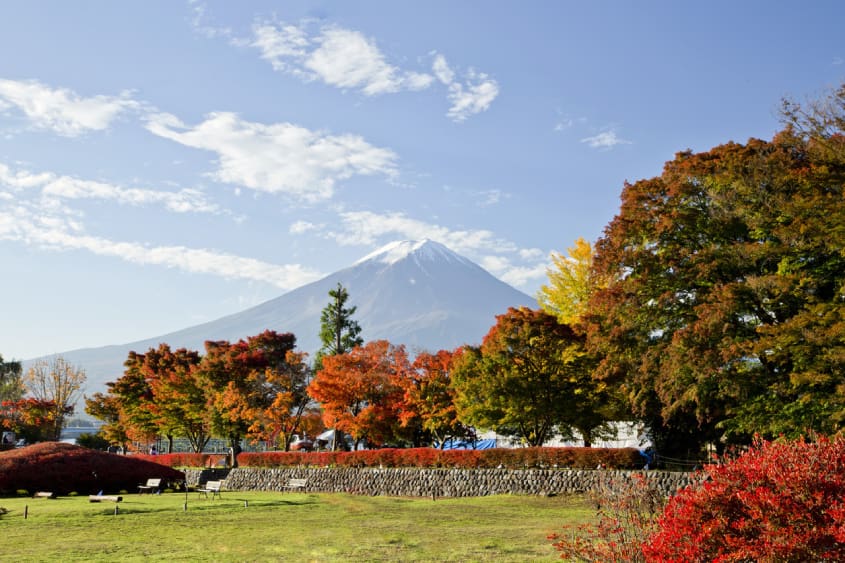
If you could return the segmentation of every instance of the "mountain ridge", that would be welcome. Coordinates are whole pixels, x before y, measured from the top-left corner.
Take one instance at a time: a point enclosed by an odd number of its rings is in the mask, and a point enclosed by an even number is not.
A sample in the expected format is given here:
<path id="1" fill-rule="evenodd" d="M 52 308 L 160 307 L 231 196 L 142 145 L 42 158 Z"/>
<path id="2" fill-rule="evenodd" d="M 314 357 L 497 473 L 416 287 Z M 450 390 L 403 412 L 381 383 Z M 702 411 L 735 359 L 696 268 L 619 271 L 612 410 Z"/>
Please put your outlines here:
<path id="1" fill-rule="evenodd" d="M 88 377 L 87 394 L 105 390 L 105 383 L 119 378 L 123 372 L 123 363 L 131 350 L 142 353 L 165 342 L 172 348 L 186 348 L 204 352 L 204 342 L 208 340 L 241 340 L 267 330 L 293 333 L 297 338 L 297 348 L 312 355 L 320 348 L 319 333 L 320 314 L 329 301 L 328 293 L 340 283 L 349 291 L 349 305 L 357 308 L 353 317 L 362 327 L 362 336 L 366 341 L 382 339 L 406 346 L 411 354 L 424 350 L 453 349 L 465 344 L 478 344 L 495 321 L 495 316 L 505 312 L 509 306 L 538 306 L 534 299 L 503 282 L 473 262 L 434 240 L 393 242 L 365 256 L 348 267 L 262 303 L 233 314 L 158 336 L 127 343 L 80 349 L 50 355 L 45 358 L 59 356 L 85 370 Z"/>

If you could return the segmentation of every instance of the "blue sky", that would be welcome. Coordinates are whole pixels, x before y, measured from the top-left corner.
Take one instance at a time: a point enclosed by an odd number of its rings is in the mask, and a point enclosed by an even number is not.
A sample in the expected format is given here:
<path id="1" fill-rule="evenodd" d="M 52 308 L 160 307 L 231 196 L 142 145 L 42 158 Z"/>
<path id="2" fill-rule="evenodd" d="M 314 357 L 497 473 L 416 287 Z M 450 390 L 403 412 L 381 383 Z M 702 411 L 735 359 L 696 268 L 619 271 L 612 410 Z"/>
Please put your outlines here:
<path id="1" fill-rule="evenodd" d="M 724 142 L 770 137 L 780 128 L 777 111 L 782 96 L 806 101 L 845 79 L 845 3 L 748 1 L 677 2 L 467 1 L 248 2 L 150 0 L 129 2 L 5 1 L 0 8 L 0 243 L 2 311 L 0 354 L 9 359 L 133 341 L 180 329 L 247 308 L 338 270 L 392 240 L 430 238 L 441 242 L 531 295 L 543 284 L 550 251 L 564 251 L 579 237 L 595 240 L 616 213 L 623 182 L 659 175 L 664 162 L 682 149 L 705 150 Z"/>

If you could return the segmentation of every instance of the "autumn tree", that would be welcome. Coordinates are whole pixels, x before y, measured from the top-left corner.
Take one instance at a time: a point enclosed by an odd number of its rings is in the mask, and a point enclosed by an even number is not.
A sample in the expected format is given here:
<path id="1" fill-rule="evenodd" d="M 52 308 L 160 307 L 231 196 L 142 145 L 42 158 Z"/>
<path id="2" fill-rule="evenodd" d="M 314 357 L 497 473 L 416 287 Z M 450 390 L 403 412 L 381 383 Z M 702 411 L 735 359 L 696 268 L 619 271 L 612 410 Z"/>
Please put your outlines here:
<path id="1" fill-rule="evenodd" d="M 104 396 L 95 398 L 94 402 L 86 404 L 90 410 L 112 417 L 112 409 L 117 409 L 117 419 L 111 423 L 114 430 L 113 438 L 120 439 L 124 433 L 127 441 L 148 442 L 154 439 L 161 431 L 153 406 L 155 401 L 152 388 L 146 354 L 130 351 L 124 364 L 124 374 L 114 381 L 106 384 L 107 392 Z"/>
<path id="2" fill-rule="evenodd" d="M 304 427 L 303 416 L 307 414 L 310 400 L 307 394 L 307 386 L 310 380 L 310 369 L 306 361 L 306 353 L 287 350 L 284 362 L 278 362 L 267 366 L 263 372 L 259 371 L 254 372 L 252 384 L 257 398 L 248 414 L 253 421 L 248 430 L 248 435 L 274 443 L 280 444 L 285 451 L 289 450 L 294 434 Z"/>
<path id="3" fill-rule="evenodd" d="M 529 446 L 540 446 L 557 432 L 566 435 L 574 429 L 580 432 L 588 447 L 595 431 L 604 423 L 604 388 L 590 377 L 593 363 L 584 348 L 584 339 L 569 326 L 559 323 L 556 317 L 540 310 L 510 308 L 507 313 L 497 316 L 497 322 L 486 335 L 480 347 L 465 347 L 453 366 L 452 373 L 459 418 L 466 423 L 481 428 L 518 436 Z"/>
<path id="4" fill-rule="evenodd" d="M 361 337 L 361 327 L 352 317 L 358 308 L 354 306 L 348 307 L 347 303 L 349 296 L 348 290 L 338 283 L 336 288 L 329 291 L 330 301 L 322 311 L 321 316 L 320 338 L 322 345 L 315 358 L 315 372 L 321 368 L 322 357 L 347 353 L 355 347 L 362 345 L 364 341 Z"/>
<path id="5" fill-rule="evenodd" d="M 283 407 L 289 403 L 292 409 L 298 409 L 301 401 L 305 401 L 304 382 L 300 379 L 307 373 L 301 355 L 289 354 L 295 347 L 295 336 L 290 333 L 281 334 L 270 330 L 232 344 L 227 341 L 210 341 L 205 343 L 206 353 L 196 371 L 206 392 L 206 414 L 213 430 L 219 435 L 227 437 L 231 446 L 237 452 L 240 448 L 240 440 L 254 429 L 256 433 L 261 433 L 261 423 L 254 428 L 257 417 L 280 412 Z M 291 392 L 291 396 L 281 399 L 278 394 Z M 273 401 L 280 400 L 274 412 Z"/>
<path id="6" fill-rule="evenodd" d="M 122 417 L 122 408 L 118 397 L 110 393 L 105 393 L 97 392 L 90 396 L 86 396 L 85 401 L 85 412 L 91 416 L 104 422 L 100 431 L 107 441 L 111 444 L 120 446 L 125 450 L 130 440 L 130 438 Z"/>
<path id="7" fill-rule="evenodd" d="M 24 386 L 28 394 L 36 400 L 45 403 L 52 403 L 53 411 L 50 416 L 51 430 L 48 435 L 54 440 L 59 440 L 66 416 L 73 414 L 76 401 L 80 398 L 86 378 L 85 371 L 69 363 L 61 357 L 56 357 L 50 360 L 38 360 L 27 371 L 23 379 Z"/>
<path id="8" fill-rule="evenodd" d="M 602 359 L 597 375 L 622 391 L 633 413 L 647 422 L 657 447 L 669 455 L 696 454 L 703 443 L 748 442 L 753 433 L 796 435 L 812 429 L 826 434 L 838 430 L 845 419 L 845 390 L 841 385 L 845 349 L 842 296 L 845 292 L 845 212 L 842 203 L 845 168 L 839 147 L 845 146 L 842 129 L 829 119 L 832 128 L 799 134 L 789 127 L 770 142 L 753 139 L 744 144 L 730 143 L 699 154 L 683 152 L 665 166 L 662 176 L 624 186 L 621 209 L 596 245 L 595 270 L 612 282 L 592 296 L 586 316 L 591 350 Z"/>
<path id="9" fill-rule="evenodd" d="M 324 357 L 322 369 L 316 373 L 308 388 L 308 394 L 322 405 L 324 423 L 328 426 L 350 434 L 355 441 L 356 448 L 363 440 L 378 445 L 394 440 L 401 436 L 399 417 L 399 408 L 403 400 L 405 380 L 409 377 L 411 367 L 403 346 L 395 346 L 382 339 L 357 347 L 348 352 Z"/>
<path id="10" fill-rule="evenodd" d="M 151 393 L 151 399 L 146 406 L 153 422 L 168 439 L 168 452 L 173 450 L 173 436 L 182 436 L 188 439 L 194 452 L 201 452 L 211 437 L 210 427 L 205 416 L 206 395 L 195 372 L 201 360 L 198 352 L 182 348 L 172 351 L 168 344 L 160 344 L 156 350 L 152 348 L 144 354 L 141 369 Z"/>
<path id="11" fill-rule="evenodd" d="M 14 400 L 8 400 L 0 402 L 0 428 L 13 431 L 17 437 L 22 438 L 29 443 L 56 440 L 56 428 L 62 429 L 61 422 L 57 421 L 57 417 L 63 418 L 71 415 L 73 411 L 73 406 L 67 406 L 62 410 L 58 409 L 56 404 L 52 401 L 47 401 L 30 397 Z"/>
<path id="12" fill-rule="evenodd" d="M 592 268 L 593 258 L 592 244 L 582 238 L 575 240 L 575 245 L 567 250 L 567 256 L 557 253 L 552 253 L 551 258 L 554 267 L 547 269 L 548 284 L 541 286 L 538 295 L 538 301 L 544 311 L 557 317 L 561 323 L 572 325 L 578 322 L 585 311 L 590 295 L 598 288 L 606 285 Z"/>
<path id="13" fill-rule="evenodd" d="M 401 424 L 406 427 L 419 426 L 421 430 L 431 435 L 436 443 L 442 448 L 448 440 L 468 435 L 471 430 L 459 420 L 455 403 L 455 391 L 452 385 L 452 372 L 453 351 L 441 350 L 436 353 L 423 352 L 417 355 L 413 363 L 409 378 L 405 380 L 404 398 L 400 415 Z"/>
<path id="14" fill-rule="evenodd" d="M 16 401 L 22 397 L 24 393 L 24 389 L 22 381 L 22 367 L 20 361 L 4 361 L 2 355 L 0 355 L 0 401 Z"/>

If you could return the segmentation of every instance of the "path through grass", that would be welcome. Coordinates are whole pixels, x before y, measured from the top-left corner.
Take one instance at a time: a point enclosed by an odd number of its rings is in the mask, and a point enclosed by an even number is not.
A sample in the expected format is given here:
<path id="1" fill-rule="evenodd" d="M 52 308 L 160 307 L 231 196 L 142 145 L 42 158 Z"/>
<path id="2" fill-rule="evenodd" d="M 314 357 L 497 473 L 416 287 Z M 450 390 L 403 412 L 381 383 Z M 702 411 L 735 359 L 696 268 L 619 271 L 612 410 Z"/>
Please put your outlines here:
<path id="1" fill-rule="evenodd" d="M 590 519 L 592 512 L 579 498 L 565 497 L 499 496 L 463 499 L 415 499 L 354 496 L 343 494 L 287 494 L 252 492 L 224 492 L 221 500 L 204 500 L 190 494 L 184 511 L 185 494 L 125 495 L 115 516 L 113 503 L 89 503 L 87 497 L 65 497 L 57 499 L 1 498 L 0 505 L 10 511 L 1 518 L 0 560 L 33 561 L 474 561 L 555 561 L 558 555 L 544 538 L 565 523 Z M 24 506 L 28 506 L 28 518 L 24 519 Z"/>

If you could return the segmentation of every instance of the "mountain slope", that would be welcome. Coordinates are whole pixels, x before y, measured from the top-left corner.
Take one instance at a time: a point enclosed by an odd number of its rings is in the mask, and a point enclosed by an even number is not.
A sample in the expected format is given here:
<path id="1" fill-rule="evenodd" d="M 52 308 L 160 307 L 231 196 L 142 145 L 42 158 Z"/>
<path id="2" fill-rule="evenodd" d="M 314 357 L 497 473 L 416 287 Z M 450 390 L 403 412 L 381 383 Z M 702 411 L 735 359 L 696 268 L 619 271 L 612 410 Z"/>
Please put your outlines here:
<path id="1" fill-rule="evenodd" d="M 362 326 L 362 337 L 366 340 L 386 339 L 395 344 L 405 344 L 411 354 L 420 350 L 453 349 L 464 344 L 478 344 L 495 321 L 495 315 L 503 313 L 511 306 L 538 306 L 534 299 L 499 280 L 474 263 L 438 243 L 428 240 L 417 242 L 404 241 L 392 243 L 358 261 L 350 267 L 244 311 L 171 333 L 127 344 L 76 350 L 59 354 L 73 364 L 85 369 L 88 376 L 87 394 L 104 390 L 106 382 L 120 377 L 129 351 L 143 352 L 165 342 L 173 348 L 185 347 L 203 352 L 205 340 L 223 340 L 236 341 L 269 329 L 296 334 L 298 348 L 313 355 L 320 347 L 319 334 L 320 313 L 329 301 L 328 292 L 340 283 L 349 290 L 349 304 L 358 307 L 353 317 Z"/>

